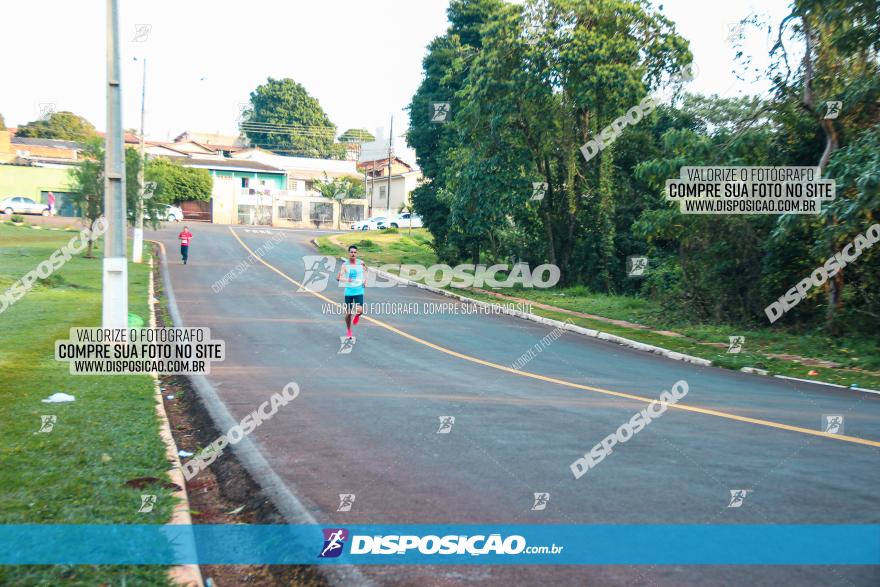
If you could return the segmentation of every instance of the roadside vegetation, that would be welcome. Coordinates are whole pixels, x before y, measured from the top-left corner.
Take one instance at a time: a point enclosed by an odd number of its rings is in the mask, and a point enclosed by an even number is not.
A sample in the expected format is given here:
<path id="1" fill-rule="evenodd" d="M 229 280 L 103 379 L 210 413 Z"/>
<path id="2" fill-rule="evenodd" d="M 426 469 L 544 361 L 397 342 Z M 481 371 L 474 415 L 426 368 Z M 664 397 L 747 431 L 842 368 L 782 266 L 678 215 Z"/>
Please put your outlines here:
<path id="1" fill-rule="evenodd" d="M 169 467 L 158 431 L 152 379 L 148 375 L 71 376 L 66 362 L 54 361 L 54 341 L 68 338 L 70 327 L 101 325 L 102 255 L 92 259 L 77 255 L 47 279 L 38 281 L 32 290 L 0 315 L 0 364 L 3 368 L 0 386 L 2 445 L 0 449 L 0 524 L 163 524 L 169 521 L 174 502 L 166 474 Z M 0 566 L 0 585 L 167 585 L 167 568 L 159 566 Z M 76 231 L 37 229 L 0 222 L 0 292 L 6 289 L 74 236 Z M 148 264 L 129 265 L 129 311 L 147 320 Z M 158 496 L 152 512 L 139 513 L 142 493 Z M 74 402 L 49 404 L 40 401 L 58 392 L 75 396 Z M 151 476 L 162 481 L 140 488 L 125 484 L 132 480 Z M 43 416 L 56 416 L 50 432 L 40 432 Z M 101 252 L 102 239 L 95 247 Z"/>
<path id="2" fill-rule="evenodd" d="M 745 326 L 730 323 L 705 321 L 685 307 L 675 310 L 654 299 L 638 295 L 614 295 L 594 292 L 585 286 L 557 287 L 546 289 L 517 287 L 512 289 L 484 290 L 445 288 L 478 300 L 501 303 L 514 301 L 496 296 L 502 295 L 552 307 L 548 308 L 532 307 L 535 314 L 606 332 L 637 341 L 711 360 L 716 365 L 731 369 L 750 367 L 767 370 L 772 374 L 880 389 L 880 349 L 876 337 L 854 333 L 842 336 L 831 336 L 820 327 L 808 332 L 757 325 Z M 322 254 L 344 257 L 347 245 L 356 244 L 359 248 L 359 255 L 370 266 L 408 263 L 430 265 L 442 263 L 432 249 L 430 235 L 425 229 L 414 229 L 412 238 L 402 232 L 368 231 L 318 237 L 317 241 Z M 745 336 L 745 342 L 740 353 L 729 353 L 730 336 Z M 565 310 L 590 315 L 593 317 L 573 315 Z M 632 324 L 621 324 L 610 321 L 624 321 Z"/>
<path id="3" fill-rule="evenodd" d="M 787 16 L 773 23 L 756 14 L 742 20 L 742 36 L 730 38 L 730 56 L 737 74 L 763 94 L 739 97 L 690 95 L 678 75 L 694 61 L 688 43 L 659 7 L 631 0 L 606 0 L 596 3 L 565 0 L 527 0 L 517 5 L 496 0 L 451 0 L 448 30 L 428 44 L 422 82 L 410 102 L 411 121 L 407 137 L 426 179 L 413 193 L 413 205 L 433 237 L 433 247 L 442 262 L 555 264 L 561 269 L 563 286 L 605 295 L 608 301 L 622 295 L 653 302 L 630 305 L 650 308 L 651 315 L 676 314 L 693 323 L 733 331 L 797 333 L 809 340 L 834 342 L 829 348 L 811 342 L 805 351 L 825 355 L 858 355 L 858 364 L 869 360 L 880 332 L 880 246 L 874 246 L 807 296 L 770 328 L 764 309 L 880 219 L 880 65 L 876 2 L 865 0 L 791 1 Z M 679 177 L 681 166 L 818 166 L 822 177 L 836 179 L 836 200 L 823 203 L 819 215 L 684 215 L 662 196 L 666 180 Z M 648 96 L 667 90 L 674 96 L 609 138 L 604 130 Z M 643 256 L 649 259 L 645 280 L 627 278 L 628 256 Z M 768 55 L 749 55 L 743 37 L 769 38 Z M 431 120 L 432 103 L 448 101 L 453 115 L 442 125 Z M 605 143 L 588 158 L 579 149 L 597 137 Z M 546 184 L 542 200 L 532 200 L 534 182 Z M 719 64 L 695 63 L 699 70 Z"/>

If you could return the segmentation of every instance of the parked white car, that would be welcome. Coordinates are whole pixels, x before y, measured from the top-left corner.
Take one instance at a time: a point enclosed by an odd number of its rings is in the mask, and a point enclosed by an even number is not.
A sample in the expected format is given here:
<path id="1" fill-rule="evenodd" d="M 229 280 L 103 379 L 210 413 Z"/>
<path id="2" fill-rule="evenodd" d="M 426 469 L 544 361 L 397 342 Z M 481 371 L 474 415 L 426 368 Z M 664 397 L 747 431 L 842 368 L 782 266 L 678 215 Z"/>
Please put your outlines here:
<path id="1" fill-rule="evenodd" d="M 386 217 L 382 216 L 377 216 L 355 222 L 350 225 L 351 230 L 376 230 L 378 227 L 378 223 L 386 220 Z"/>
<path id="2" fill-rule="evenodd" d="M 158 211 L 159 220 L 164 220 L 170 222 L 178 222 L 184 220 L 183 210 L 177 206 L 169 205 L 162 205 Z"/>
<path id="3" fill-rule="evenodd" d="M 423 228 L 422 218 L 419 215 L 406 212 L 396 215 L 378 224 L 378 229 L 395 228 Z"/>
<path id="4" fill-rule="evenodd" d="M 6 214 L 39 214 L 45 216 L 49 216 L 49 205 L 38 203 L 32 199 L 27 197 L 11 197 L 0 201 L 0 209 Z"/>
<path id="5" fill-rule="evenodd" d="M 172 205 L 164 204 L 160 204 L 155 211 L 147 210 L 144 211 L 144 221 L 152 220 L 154 213 L 157 221 L 178 222 L 184 220 L 184 214 L 181 208 Z M 134 220 L 136 216 L 135 210 L 129 208 L 127 212 L 130 220 Z"/>

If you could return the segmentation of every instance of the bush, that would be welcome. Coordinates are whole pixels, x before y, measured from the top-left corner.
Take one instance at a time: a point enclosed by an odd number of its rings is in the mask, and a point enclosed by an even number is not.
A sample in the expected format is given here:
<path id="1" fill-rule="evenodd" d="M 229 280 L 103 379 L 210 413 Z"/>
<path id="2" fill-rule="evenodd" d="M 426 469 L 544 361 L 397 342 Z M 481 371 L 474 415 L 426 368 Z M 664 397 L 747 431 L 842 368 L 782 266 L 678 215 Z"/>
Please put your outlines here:
<path id="1" fill-rule="evenodd" d="M 690 296 L 684 291 L 682 271 L 677 257 L 668 257 L 659 263 L 655 268 L 649 269 L 648 275 L 644 280 L 640 291 L 660 303 L 664 310 L 676 315 L 680 314 L 682 309 L 682 300 L 687 300 Z"/>
<path id="2" fill-rule="evenodd" d="M 359 251 L 378 251 L 382 249 L 373 241 L 369 239 L 364 239 L 354 243 L 358 248 Z"/>
<path id="3" fill-rule="evenodd" d="M 16 214 L 11 216 L 11 221 L 15 223 L 23 223 L 26 219 L 21 215 Z"/>

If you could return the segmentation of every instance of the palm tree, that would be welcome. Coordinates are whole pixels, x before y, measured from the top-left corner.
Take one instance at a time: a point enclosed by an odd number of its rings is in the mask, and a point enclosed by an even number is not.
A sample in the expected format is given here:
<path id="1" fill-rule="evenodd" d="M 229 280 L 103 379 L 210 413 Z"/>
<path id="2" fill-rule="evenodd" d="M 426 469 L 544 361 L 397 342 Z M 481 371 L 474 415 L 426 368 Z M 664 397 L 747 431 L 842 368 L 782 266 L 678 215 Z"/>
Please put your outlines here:
<path id="1" fill-rule="evenodd" d="M 330 180 L 326 173 L 324 173 L 324 180 L 315 183 L 314 189 L 324 197 L 338 203 L 340 209 L 340 213 L 337 217 L 337 224 L 336 228 L 339 229 L 342 212 L 343 201 L 351 199 L 357 199 L 365 197 L 365 189 L 359 178 L 355 177 L 343 177 Z"/>
<path id="2" fill-rule="evenodd" d="M 401 206 L 397 213 L 406 212 L 410 214 L 409 228 L 408 232 L 408 236 L 411 236 L 412 224 L 412 216 L 415 212 L 414 206 L 410 198 L 406 200 Z"/>

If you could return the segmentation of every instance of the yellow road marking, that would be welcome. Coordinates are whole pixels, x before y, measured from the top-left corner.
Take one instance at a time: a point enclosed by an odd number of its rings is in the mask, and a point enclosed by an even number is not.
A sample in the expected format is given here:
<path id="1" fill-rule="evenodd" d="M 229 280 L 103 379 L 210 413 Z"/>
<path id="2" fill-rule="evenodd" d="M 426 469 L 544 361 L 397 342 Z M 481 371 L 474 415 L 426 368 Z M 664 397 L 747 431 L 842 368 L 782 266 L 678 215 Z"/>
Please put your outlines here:
<path id="1" fill-rule="evenodd" d="M 363 319 L 412 341 L 449 355 L 474 363 L 516 375 L 572 388 L 591 391 L 601 394 L 624 398 L 650 404 L 657 398 L 650 398 L 577 383 L 511 368 L 452 350 L 417 337 L 374 318 L 364 315 Z M 820 437 L 880 448 L 880 442 L 846 435 L 825 433 L 820 431 L 766 420 L 748 417 L 706 408 L 677 403 L 667 405 L 670 408 L 707 415 Z M 246 250 L 265 266 L 304 291 L 320 299 L 337 306 L 343 306 L 339 303 L 319 293 L 311 290 L 267 262 L 260 256 L 255 254 L 229 226 L 230 232 Z"/>

